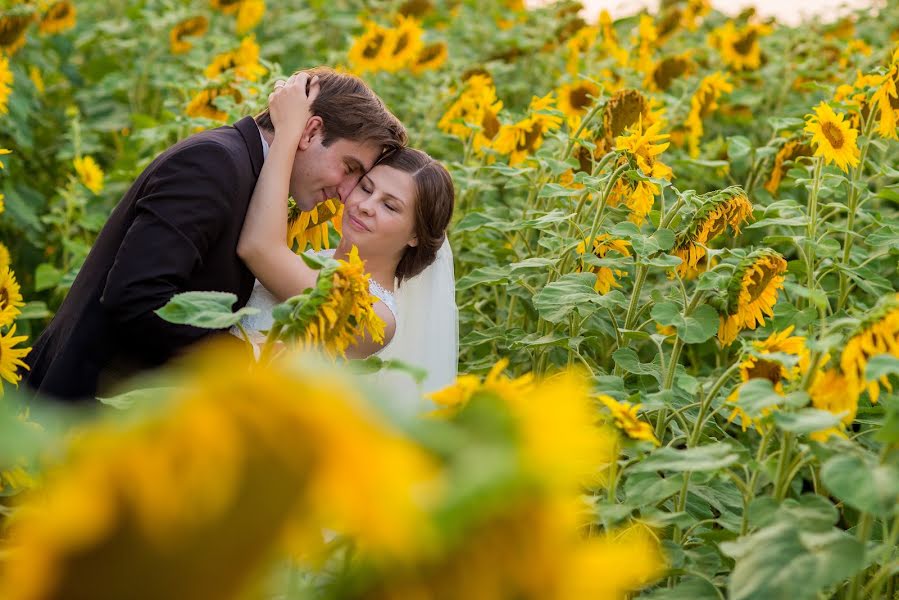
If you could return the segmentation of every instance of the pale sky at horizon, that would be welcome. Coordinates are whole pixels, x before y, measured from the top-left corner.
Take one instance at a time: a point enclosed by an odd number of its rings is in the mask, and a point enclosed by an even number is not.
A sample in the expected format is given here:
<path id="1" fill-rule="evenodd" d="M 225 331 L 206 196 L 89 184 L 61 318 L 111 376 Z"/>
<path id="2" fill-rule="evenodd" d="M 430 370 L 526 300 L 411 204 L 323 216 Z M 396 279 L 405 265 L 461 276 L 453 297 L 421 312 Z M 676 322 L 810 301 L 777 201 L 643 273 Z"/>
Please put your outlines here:
<path id="1" fill-rule="evenodd" d="M 745 7 L 754 5 L 761 17 L 775 16 L 780 22 L 795 25 L 802 21 L 803 16 L 822 15 L 827 21 L 844 14 L 848 9 L 875 8 L 883 5 L 883 0 L 815 0 L 811 3 L 807 0 L 711 0 L 711 4 L 723 13 L 734 14 L 738 13 Z M 585 7 L 586 19 L 593 21 L 602 9 L 607 9 L 614 18 L 631 15 L 648 6 L 654 8 L 658 6 L 658 0 L 581 0 Z M 532 6 L 548 3 L 546 0 L 530 0 L 525 3 Z"/>

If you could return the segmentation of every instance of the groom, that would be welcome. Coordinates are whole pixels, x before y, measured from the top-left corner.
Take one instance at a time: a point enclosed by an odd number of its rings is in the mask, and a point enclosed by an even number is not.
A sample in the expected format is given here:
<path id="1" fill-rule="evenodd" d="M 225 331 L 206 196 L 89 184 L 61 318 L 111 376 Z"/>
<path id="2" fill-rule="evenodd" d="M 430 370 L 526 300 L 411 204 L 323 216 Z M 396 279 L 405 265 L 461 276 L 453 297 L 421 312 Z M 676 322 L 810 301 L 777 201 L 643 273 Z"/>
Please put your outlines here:
<path id="1" fill-rule="evenodd" d="M 28 358 L 27 385 L 41 394 L 71 400 L 95 397 L 131 374 L 160 365 L 211 331 L 162 321 L 154 312 L 179 292 L 201 290 L 227 291 L 237 295 L 237 309 L 247 303 L 255 278 L 237 256 L 236 248 L 246 211 L 274 132 L 267 110 L 254 118 L 246 117 L 234 124 L 200 133 L 178 143 L 159 155 L 139 176 L 111 214 L 56 315 L 35 344 Z M 293 165 L 289 192 L 302 210 L 310 210 L 319 202 L 338 196 L 342 201 L 383 152 L 406 143 L 405 128 L 360 79 L 322 67 L 305 71 L 319 79 L 320 91 L 312 106 L 313 135 L 301 139 Z"/>

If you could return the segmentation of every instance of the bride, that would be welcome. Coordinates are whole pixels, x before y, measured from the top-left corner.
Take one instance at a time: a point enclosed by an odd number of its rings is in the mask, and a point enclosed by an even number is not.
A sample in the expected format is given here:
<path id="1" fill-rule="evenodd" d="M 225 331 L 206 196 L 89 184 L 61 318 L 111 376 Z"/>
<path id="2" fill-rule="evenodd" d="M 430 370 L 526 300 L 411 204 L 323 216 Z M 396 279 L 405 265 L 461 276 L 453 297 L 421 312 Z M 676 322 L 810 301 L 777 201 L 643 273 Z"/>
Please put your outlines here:
<path id="1" fill-rule="evenodd" d="M 432 391 L 450 384 L 455 380 L 458 343 L 458 322 L 455 302 L 452 254 L 445 236 L 455 202 L 451 177 L 442 165 L 423 152 L 403 147 L 382 157 L 345 198 L 342 237 L 336 249 L 319 253 L 345 259 L 355 245 L 371 276 L 369 290 L 376 299 L 373 309 L 385 323 L 382 343 L 360 335 L 346 353 L 351 358 L 375 357 L 397 360 L 428 371 L 421 390 L 415 389 L 410 380 L 400 373 L 378 374 L 390 393 L 416 405 L 421 391 Z M 261 310 L 259 314 L 244 319 L 242 325 L 251 335 L 268 329 L 272 325 L 271 309 L 277 304 L 314 286 L 318 274 L 287 246 L 287 199 L 292 162 L 302 136 L 323 136 L 320 119 L 310 120 L 312 103 L 318 92 L 317 80 L 301 72 L 278 84 L 269 98 L 269 111 L 276 131 L 249 206 L 236 252 L 258 280 L 247 305 Z"/>

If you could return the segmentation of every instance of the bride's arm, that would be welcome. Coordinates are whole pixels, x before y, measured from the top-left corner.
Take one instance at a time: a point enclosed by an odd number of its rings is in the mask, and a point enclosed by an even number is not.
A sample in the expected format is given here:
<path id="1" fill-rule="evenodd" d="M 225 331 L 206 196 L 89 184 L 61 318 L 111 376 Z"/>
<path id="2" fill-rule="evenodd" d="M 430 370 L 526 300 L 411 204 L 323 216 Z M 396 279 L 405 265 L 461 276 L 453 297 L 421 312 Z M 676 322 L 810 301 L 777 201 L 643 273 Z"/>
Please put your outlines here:
<path id="1" fill-rule="evenodd" d="M 320 131 L 321 121 L 318 117 L 311 118 L 311 104 L 318 92 L 318 84 L 316 78 L 310 83 L 308 97 L 305 88 L 309 77 L 305 72 L 291 77 L 286 84 L 276 89 L 269 97 L 270 114 L 275 128 L 275 135 L 251 198 L 237 247 L 237 253 L 257 279 L 281 302 L 315 285 L 318 272 L 310 268 L 287 245 L 289 181 L 296 151 L 303 137 L 311 137 Z"/>

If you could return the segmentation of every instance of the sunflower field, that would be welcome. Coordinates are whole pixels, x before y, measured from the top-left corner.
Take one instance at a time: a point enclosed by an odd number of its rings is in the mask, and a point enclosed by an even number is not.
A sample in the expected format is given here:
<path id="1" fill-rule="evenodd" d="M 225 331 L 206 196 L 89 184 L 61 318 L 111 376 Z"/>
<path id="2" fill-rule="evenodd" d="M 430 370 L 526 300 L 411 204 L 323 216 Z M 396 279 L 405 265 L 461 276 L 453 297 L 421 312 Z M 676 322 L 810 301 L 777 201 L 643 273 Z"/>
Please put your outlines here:
<path id="1" fill-rule="evenodd" d="M 1 0 L 0 28 L 0 599 L 163 598 L 807 600 L 899 599 L 899 5 L 895 0 L 850 15 L 787 26 L 745 10 L 737 16 L 719 13 L 705 0 L 662 0 L 657 11 L 584 19 L 579 2 L 562 1 L 531 9 L 510 0 L 308 0 Z M 64 297 L 112 208 L 149 161 L 177 140 L 260 111 L 275 80 L 320 63 L 361 76 L 409 128 L 410 143 L 444 162 L 455 178 L 456 208 L 449 235 L 454 250 L 461 337 L 458 382 L 430 396 L 435 409 L 423 416 L 396 411 L 389 395 L 358 382 L 366 370 L 402 367 L 265 349 L 258 361 L 230 346 L 210 345 L 128 394 L 76 409 L 30 399 L 20 384 L 28 351 Z M 347 263 L 320 261 L 328 281 L 284 309 L 285 332 L 329 346 L 326 333 L 309 329 L 326 309 L 344 327 L 372 321 L 365 305 L 331 302 L 367 289 L 357 257 Z M 292 208 L 290 234 L 299 248 L 335 245 L 343 207 L 331 200 L 308 214 Z M 196 311 L 171 303 L 166 318 L 196 323 Z M 219 327 L 233 317 L 225 300 L 211 318 Z M 341 354 L 346 340 L 337 335 L 330 354 Z"/>

